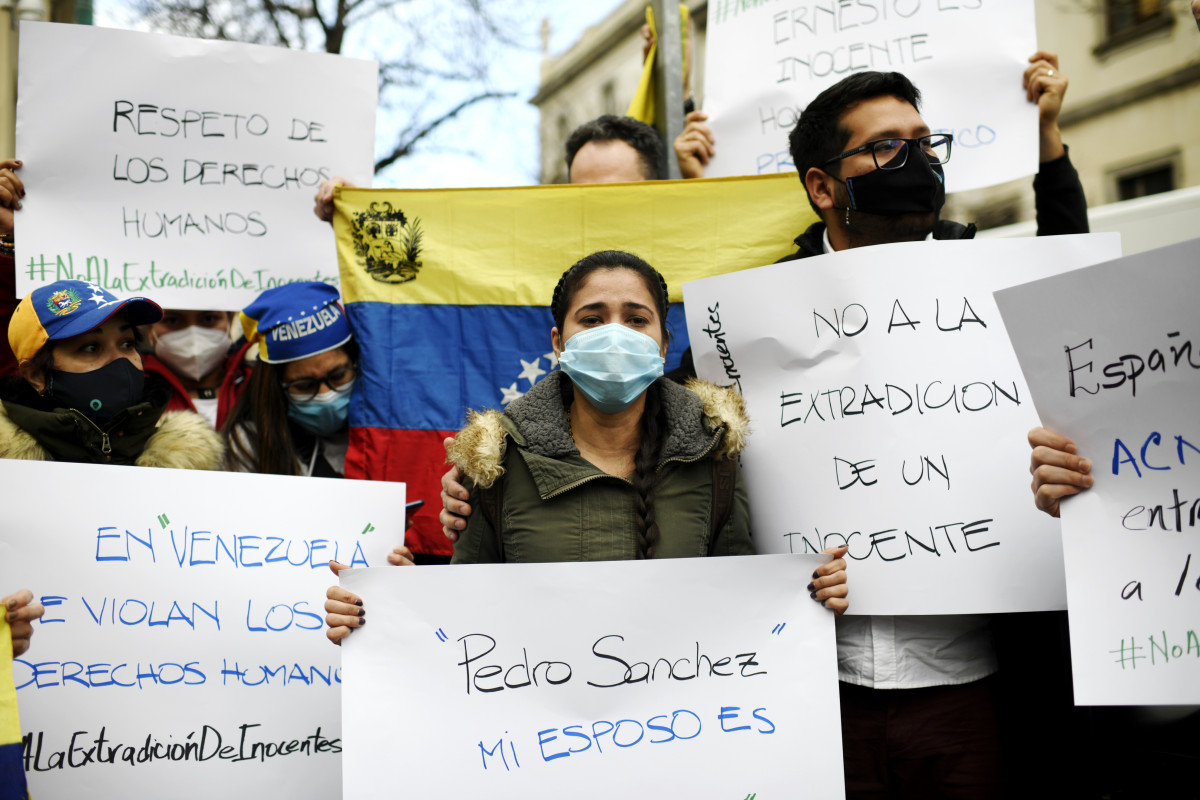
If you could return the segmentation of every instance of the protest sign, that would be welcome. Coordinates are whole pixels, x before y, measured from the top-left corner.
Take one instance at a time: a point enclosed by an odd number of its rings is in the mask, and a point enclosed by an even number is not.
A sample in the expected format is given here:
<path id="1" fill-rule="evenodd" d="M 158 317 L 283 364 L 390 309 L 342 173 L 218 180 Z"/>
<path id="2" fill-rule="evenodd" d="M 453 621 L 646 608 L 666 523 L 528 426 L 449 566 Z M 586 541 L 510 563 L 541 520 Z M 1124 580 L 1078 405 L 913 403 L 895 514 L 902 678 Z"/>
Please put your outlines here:
<path id="1" fill-rule="evenodd" d="M 143 294 L 170 308 L 240 309 L 265 289 L 290 281 L 319 280 L 337 284 L 336 256 L 327 225 L 312 215 L 312 198 L 320 182 L 338 173 L 363 186 L 372 181 L 377 65 L 371 62 L 285 49 L 64 24 L 22 22 L 16 140 L 27 196 L 17 217 L 17 290 L 22 296 L 41 284 L 69 278 L 92 281 L 119 295 Z"/>
<path id="2" fill-rule="evenodd" d="M 1200 390 L 1200 331 L 1194 306 L 1200 294 L 1200 238 L 997 292 L 995 296 L 1044 426 L 1071 438 L 1092 464 L 1093 488 L 1061 504 L 1075 699 L 1081 705 L 1200 704 L 1200 528 L 1200 431 L 1193 392 Z"/>
<path id="3" fill-rule="evenodd" d="M 828 557 L 764 556 L 587 563 L 464 565 L 403 570 L 354 570 L 343 574 L 343 585 L 363 598 L 372 625 L 354 632 L 344 643 L 345 798 L 392 798 L 399 779 L 408 795 L 503 798 L 554 797 L 603 798 L 632 794 L 653 797 L 842 797 L 843 783 L 833 614 L 810 599 L 805 588 L 815 567 Z"/>
<path id="4" fill-rule="evenodd" d="M 990 293 L 997 287 L 1105 260 L 1119 253 L 1119 236 L 1105 234 L 1006 240 L 914 242 L 859 248 L 686 284 L 684 291 L 697 374 L 716 383 L 740 385 L 751 417 L 752 432 L 743 459 L 758 552 L 815 552 L 845 543 L 855 579 L 851 614 L 951 614 L 1061 609 L 1065 604 L 1058 525 L 1034 509 L 1029 489 L 1027 431 L 1039 423 Z"/>
<path id="5" fill-rule="evenodd" d="M 951 161 L 945 172 L 948 191 L 980 188 L 1034 173 L 1038 163 L 1038 113 L 1022 87 L 1022 74 L 1037 47 L 1033 0 L 987 3 L 977 0 L 810 0 L 780 4 L 722 0 L 710 6 L 706 42 L 705 102 L 718 149 L 706 173 L 712 176 L 794 171 L 787 138 L 801 112 L 820 92 L 850 75 L 865 70 L 902 72 L 922 92 L 921 114 L 932 130 L 954 135 Z"/>
<path id="6" fill-rule="evenodd" d="M 29 651 L 12 664 L 24 733 L 24 765 L 33 794 L 39 798 L 126 797 L 131 786 L 157 788 L 148 795 L 178 798 L 336 797 L 340 787 L 340 651 L 323 634 L 324 589 L 336 580 L 326 566 L 331 557 L 355 566 L 386 565 L 386 553 L 403 540 L 404 486 L 361 481 L 1 460 L 0 481 L 9 499 L 0 533 L 0 586 L 30 588 L 46 607 Z"/>

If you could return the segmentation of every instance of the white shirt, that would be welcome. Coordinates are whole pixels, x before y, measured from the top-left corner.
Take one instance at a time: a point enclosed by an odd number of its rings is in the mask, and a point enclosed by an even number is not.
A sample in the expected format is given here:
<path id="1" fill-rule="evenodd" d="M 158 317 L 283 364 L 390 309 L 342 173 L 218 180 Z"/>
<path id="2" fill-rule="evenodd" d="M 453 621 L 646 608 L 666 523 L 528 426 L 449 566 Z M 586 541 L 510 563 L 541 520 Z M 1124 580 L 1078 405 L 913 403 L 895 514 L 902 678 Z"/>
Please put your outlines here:
<path id="1" fill-rule="evenodd" d="M 919 616 L 843 616 L 836 621 L 838 667 L 839 679 L 848 683 L 876 689 L 906 689 L 969 683 L 997 672 L 998 666 L 986 615 L 923 615 Z"/>
<path id="2" fill-rule="evenodd" d="M 828 230 L 828 226 L 827 225 L 823 232 L 823 247 L 826 254 L 835 252 L 835 251 L 830 242 Z M 926 237 L 925 241 L 934 241 L 932 230 Z"/>
<path id="3" fill-rule="evenodd" d="M 969 683 L 996 673 L 998 665 L 986 615 L 880 616 L 842 616 L 836 623 L 839 680 L 873 689 L 906 689 Z M 826 226 L 823 236 L 824 252 L 834 253 Z"/>
<path id="4" fill-rule="evenodd" d="M 218 407 L 219 401 L 217 397 L 207 399 L 203 398 L 190 398 L 193 405 L 198 413 L 215 429 L 217 425 Z"/>

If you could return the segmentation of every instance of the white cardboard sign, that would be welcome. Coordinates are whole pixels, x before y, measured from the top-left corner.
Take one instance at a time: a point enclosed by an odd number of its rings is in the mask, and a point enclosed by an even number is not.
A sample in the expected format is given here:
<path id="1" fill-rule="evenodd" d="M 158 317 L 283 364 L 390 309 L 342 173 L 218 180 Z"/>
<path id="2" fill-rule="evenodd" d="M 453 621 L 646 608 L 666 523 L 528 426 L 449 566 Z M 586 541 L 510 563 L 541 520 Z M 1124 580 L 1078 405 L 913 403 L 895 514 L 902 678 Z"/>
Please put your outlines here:
<path id="1" fill-rule="evenodd" d="M 376 63 L 323 54 L 78 25 L 22 22 L 16 140 L 27 195 L 17 217 L 17 291 L 22 296 L 41 284 L 69 278 L 93 281 L 120 296 L 144 294 L 168 308 L 229 309 L 243 308 L 265 289 L 290 281 L 318 280 L 337 285 L 338 271 L 330 228 L 312 214 L 312 198 L 320 181 L 339 173 L 366 187 L 372 179 L 377 77 Z"/>
<path id="2" fill-rule="evenodd" d="M 1070 437 L 1092 464 L 1093 488 L 1062 503 L 1062 531 L 1065 554 L 1075 698 L 1080 705 L 1200 704 L 1200 467 L 1200 433 L 1195 398 L 1200 386 L 1200 333 L 1195 306 L 1200 294 L 1200 239 L 1196 239 L 995 293 L 1038 409 L 1046 427 Z"/>
<path id="3" fill-rule="evenodd" d="M 0 586 L 31 589 L 46 607 L 28 652 L 12 664 L 25 740 L 26 771 L 31 792 L 40 798 L 113 797 L 135 795 L 181 798 L 337 797 L 341 785 L 340 651 L 324 638 L 324 589 L 337 580 L 326 567 L 330 558 L 361 566 L 386 564 L 386 553 L 403 540 L 405 490 L 402 484 L 113 466 L 0 460 L 0 483 L 9 499 L 0 528 Z"/>
<path id="4" fill-rule="evenodd" d="M 840 797 L 844 795 L 833 614 L 811 600 L 804 588 L 822 557 L 760 556 L 590 563 L 466 565 L 397 570 L 354 570 L 343 574 L 343 585 L 363 597 L 370 625 L 354 632 L 344 644 L 345 799 L 394 798 L 398 781 L 407 796 L 518 798 L 541 797 Z"/>
<path id="5" fill-rule="evenodd" d="M 717 144 L 717 154 L 706 171 L 710 177 L 794 171 L 787 138 L 801 112 L 820 92 L 854 73 L 866 70 L 902 72 L 923 93 L 922 116 L 934 131 L 954 134 L 952 157 L 946 169 L 947 190 L 954 191 L 983 187 L 1031 174 L 1037 171 L 1038 151 L 1037 107 L 1026 100 L 1021 78 L 1029 57 L 1037 50 L 1033 0 L 986 3 L 981 0 L 835 0 L 781 4 L 720 0 L 709 7 L 706 47 L 705 102 Z"/>
<path id="6" fill-rule="evenodd" d="M 1105 260 L 1119 253 L 1119 235 L 1099 234 L 1008 240 L 915 242 L 867 247 L 686 283 L 683 291 L 697 374 L 720 384 L 739 383 L 751 417 L 752 434 L 743 458 L 757 552 L 814 552 L 847 543 L 854 584 L 850 614 L 957 614 L 1045 610 L 1065 607 L 1058 525 L 1032 507 L 1025 433 L 1039 422 L 991 295 L 997 287 Z"/>

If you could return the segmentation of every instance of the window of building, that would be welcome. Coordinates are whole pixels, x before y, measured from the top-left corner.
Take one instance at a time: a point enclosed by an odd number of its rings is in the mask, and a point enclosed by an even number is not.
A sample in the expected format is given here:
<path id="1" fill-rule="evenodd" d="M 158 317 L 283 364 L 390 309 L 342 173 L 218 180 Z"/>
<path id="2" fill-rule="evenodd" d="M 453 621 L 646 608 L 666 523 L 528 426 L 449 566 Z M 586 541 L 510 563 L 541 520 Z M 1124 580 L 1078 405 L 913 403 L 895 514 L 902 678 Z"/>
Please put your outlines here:
<path id="1" fill-rule="evenodd" d="M 1099 56 L 1128 42 L 1136 40 L 1154 32 L 1169 29 L 1174 23 L 1174 15 L 1170 12 L 1168 0 L 1105 0 L 1103 8 L 1106 39 L 1095 48 L 1094 53 Z"/>
<path id="2" fill-rule="evenodd" d="M 615 91 L 615 85 L 613 81 L 608 81 L 602 87 L 602 102 L 603 114 L 610 114 L 614 115 L 618 113 Z"/>
<path id="3" fill-rule="evenodd" d="M 1117 179 L 1117 191 L 1118 199 L 1122 201 L 1159 193 L 1173 191 L 1176 187 L 1174 163 L 1161 164 L 1141 171 L 1121 175 Z"/>
<path id="4" fill-rule="evenodd" d="M 1166 9 L 1166 0 L 1106 0 L 1105 10 L 1107 33 L 1110 37 L 1125 31 L 1131 30 L 1161 15 Z"/>

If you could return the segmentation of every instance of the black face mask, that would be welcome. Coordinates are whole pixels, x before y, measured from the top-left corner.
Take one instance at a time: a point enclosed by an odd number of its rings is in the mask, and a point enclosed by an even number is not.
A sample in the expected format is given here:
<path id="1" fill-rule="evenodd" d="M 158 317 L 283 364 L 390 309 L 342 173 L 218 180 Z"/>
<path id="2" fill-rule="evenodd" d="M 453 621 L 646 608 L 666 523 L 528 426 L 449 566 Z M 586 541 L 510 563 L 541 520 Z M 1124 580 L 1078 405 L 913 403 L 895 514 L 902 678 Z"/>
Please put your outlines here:
<path id="1" fill-rule="evenodd" d="M 144 389 L 144 372 L 136 367 L 129 359 L 121 357 L 98 369 L 84 373 L 71 373 L 54 370 L 50 372 L 49 393 L 63 406 L 77 410 L 94 420 L 108 419 L 139 401 Z"/>
<path id="2" fill-rule="evenodd" d="M 944 175 L 941 164 L 932 164 L 923 152 L 910 152 L 904 166 L 893 170 L 878 169 L 843 181 L 850 198 L 850 209 L 860 212 L 883 215 L 894 215 L 910 213 L 938 213 L 945 203 Z"/>

